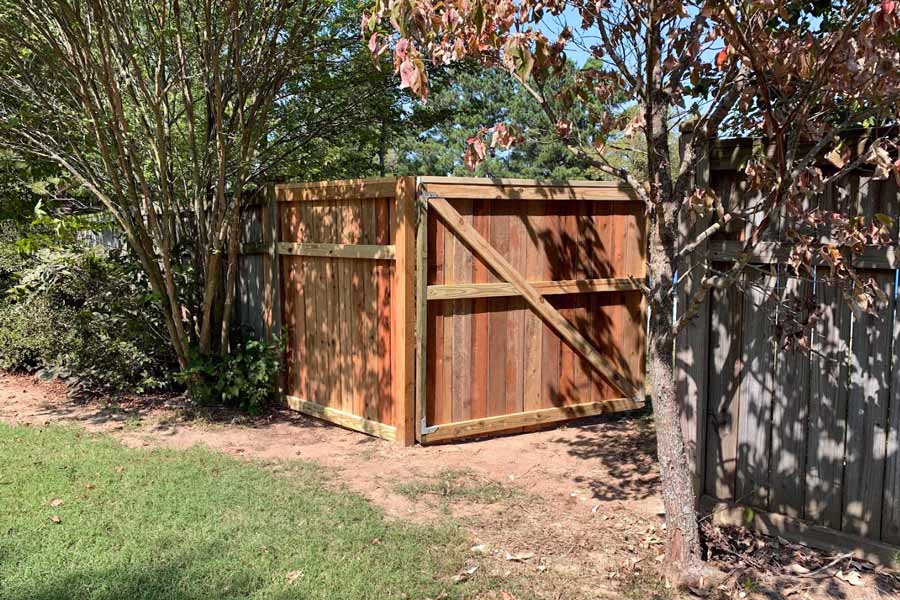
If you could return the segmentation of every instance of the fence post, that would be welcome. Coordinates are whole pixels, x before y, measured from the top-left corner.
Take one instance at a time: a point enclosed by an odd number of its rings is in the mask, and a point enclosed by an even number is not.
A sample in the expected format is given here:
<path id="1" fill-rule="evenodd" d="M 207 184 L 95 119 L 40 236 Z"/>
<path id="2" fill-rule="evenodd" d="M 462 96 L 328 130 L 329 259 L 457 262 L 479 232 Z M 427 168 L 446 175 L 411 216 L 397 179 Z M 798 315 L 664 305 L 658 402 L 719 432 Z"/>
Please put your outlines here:
<path id="1" fill-rule="evenodd" d="M 709 326 L 710 322 L 709 292 L 697 314 L 682 330 L 676 339 L 675 360 L 676 395 L 680 403 L 682 427 L 689 464 L 692 472 L 695 492 L 699 498 L 704 485 L 704 480 L 706 445 Z M 705 241 L 681 258 L 678 263 L 677 312 L 679 317 L 698 289 L 704 274 L 703 267 L 709 244 Z M 692 219 L 688 207 L 682 207 L 678 235 L 678 249 L 690 242 L 709 225 L 709 218 Z M 695 174 L 695 186 L 704 187 L 709 185 L 710 166 L 709 159 L 709 144 L 707 139 L 704 143 Z M 702 136 L 702 132 L 694 132 L 694 122 L 682 123 L 679 150 L 683 158 L 686 144 L 690 143 L 695 133 Z"/>
<path id="2" fill-rule="evenodd" d="M 392 380 L 395 406 L 395 422 L 398 443 L 409 446 L 415 442 L 415 344 L 416 314 L 415 297 L 416 275 L 416 177 L 401 177 L 397 179 L 396 196 L 396 215 L 394 219 L 394 242 L 396 253 L 392 291 L 393 320 L 392 327 L 397 345 L 392 347 L 395 369 Z"/>

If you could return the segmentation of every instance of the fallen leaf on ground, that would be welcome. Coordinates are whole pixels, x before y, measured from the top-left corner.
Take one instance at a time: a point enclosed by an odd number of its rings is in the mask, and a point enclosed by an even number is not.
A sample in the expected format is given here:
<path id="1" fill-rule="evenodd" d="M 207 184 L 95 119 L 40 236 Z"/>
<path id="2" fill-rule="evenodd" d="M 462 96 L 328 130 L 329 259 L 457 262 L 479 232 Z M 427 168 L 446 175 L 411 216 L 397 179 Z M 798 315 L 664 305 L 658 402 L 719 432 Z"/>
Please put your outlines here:
<path id="1" fill-rule="evenodd" d="M 53 498 L 48 504 L 52 507 L 58 507 L 62 505 L 63 504 L 63 500 L 59 498 Z"/>
<path id="2" fill-rule="evenodd" d="M 50 520 L 54 523 L 59 524 L 61 523 L 61 519 L 59 516 L 55 515 L 54 515 L 50 517 Z"/>
<path id="3" fill-rule="evenodd" d="M 535 556 L 533 552 L 521 552 L 514 555 L 507 553 L 505 559 L 509 561 L 523 562 L 532 558 Z"/>
<path id="4" fill-rule="evenodd" d="M 810 573 L 809 569 L 797 563 L 793 563 L 787 566 L 787 571 L 796 575 L 801 575 Z"/>
<path id="5" fill-rule="evenodd" d="M 842 571 L 838 571 L 835 573 L 835 577 L 853 586 L 860 586 L 865 585 L 860 575 L 857 571 L 850 571 L 844 574 Z"/>
<path id="6" fill-rule="evenodd" d="M 472 566 L 462 571 L 458 574 L 452 577 L 451 579 L 454 584 L 458 584 L 463 582 L 467 580 L 478 570 L 478 566 Z"/>
<path id="7" fill-rule="evenodd" d="M 298 579 L 303 577 L 303 572 L 299 570 L 289 572 L 286 576 L 289 583 L 292 583 Z"/>

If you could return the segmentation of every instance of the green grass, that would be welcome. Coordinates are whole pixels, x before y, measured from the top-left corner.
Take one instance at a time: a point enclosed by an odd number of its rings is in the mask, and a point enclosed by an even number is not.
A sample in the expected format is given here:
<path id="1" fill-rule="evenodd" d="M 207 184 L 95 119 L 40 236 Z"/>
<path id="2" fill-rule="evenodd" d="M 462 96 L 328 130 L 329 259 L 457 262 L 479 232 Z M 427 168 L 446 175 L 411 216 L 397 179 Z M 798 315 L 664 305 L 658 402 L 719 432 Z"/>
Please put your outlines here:
<path id="1" fill-rule="evenodd" d="M 433 478 L 408 481 L 397 484 L 394 488 L 396 492 L 412 500 L 430 499 L 437 499 L 444 505 L 457 500 L 461 500 L 483 504 L 491 504 L 514 497 L 518 491 L 494 481 L 486 481 L 478 479 L 470 470 L 443 470 Z"/>
<path id="2" fill-rule="evenodd" d="M 299 462 L 279 463 L 276 468 L 241 461 L 201 448 L 186 450 L 130 450 L 110 438 L 70 427 L 29 428 L 0 426 L 0 600 L 76 598 L 107 599 L 205 599 L 236 598 L 295 599 L 382 598 L 473 597 L 488 581 L 453 585 L 448 579 L 462 568 L 467 543 L 461 532 L 450 526 L 435 528 L 388 521 L 362 497 L 329 486 L 320 468 Z M 64 502 L 52 507 L 55 498 Z"/>

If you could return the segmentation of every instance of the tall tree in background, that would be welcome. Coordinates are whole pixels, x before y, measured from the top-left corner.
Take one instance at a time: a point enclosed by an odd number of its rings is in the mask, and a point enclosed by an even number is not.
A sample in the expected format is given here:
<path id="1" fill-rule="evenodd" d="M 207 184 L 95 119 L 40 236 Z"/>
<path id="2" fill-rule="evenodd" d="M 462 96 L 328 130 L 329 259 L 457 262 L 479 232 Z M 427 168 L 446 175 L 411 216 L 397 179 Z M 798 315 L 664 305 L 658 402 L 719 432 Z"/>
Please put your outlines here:
<path id="1" fill-rule="evenodd" d="M 346 58 L 359 33 L 348 28 L 346 16 L 353 11 L 335 1 L 283 0 L 164 0 L 160 2 L 132 2 L 128 0 L 37 0 L 25 3 L 0 0 L 0 144 L 21 156 L 36 157 L 56 163 L 97 199 L 116 221 L 147 274 L 153 290 L 161 299 L 171 341 L 182 367 L 189 362 L 189 348 L 196 345 L 202 353 L 228 350 L 230 317 L 233 310 L 238 247 L 237 224 L 241 204 L 260 178 L 301 144 L 349 126 L 351 109 L 333 104 L 313 89 Z M 307 115 L 290 123 L 285 116 L 296 108 Z"/>
<path id="2" fill-rule="evenodd" d="M 807 199 L 851 170 L 868 163 L 879 177 L 899 176 L 897 129 L 876 129 L 896 122 L 900 99 L 898 28 L 900 7 L 893 0 L 825 2 L 795 1 L 694 2 L 678 0 L 616 1 L 460 0 L 378 0 L 362 26 L 375 54 L 390 52 L 402 86 L 425 98 L 429 93 L 426 62 L 443 65 L 470 58 L 492 69 L 504 69 L 542 110 L 568 151 L 597 170 L 629 184 L 646 204 L 649 221 L 649 286 L 645 291 L 651 311 L 648 374 L 654 407 L 667 527 L 667 574 L 677 585 L 697 585 L 709 571 L 702 562 L 695 498 L 683 438 L 673 372 L 674 341 L 710 288 L 734 285 L 756 245 L 773 222 L 785 220 L 794 243 L 791 259 L 801 268 L 820 258 L 847 287 L 847 296 L 865 308 L 877 292 L 871 282 L 858 275 L 846 258 L 865 243 L 883 242 L 884 223 L 805 209 Z M 713 190 L 695 184 L 695 174 L 708 139 L 729 132 L 762 136 L 768 141 L 746 166 L 749 190 L 761 200 L 748 207 L 726 206 Z M 690 275 L 697 289 L 678 319 L 674 318 L 675 274 L 685 253 L 732 220 L 748 224 L 743 257 L 722 273 L 707 263 L 693 265 Z M 473 165 L 486 158 L 488 146 L 514 144 L 522 129 L 504 121 L 491 130 L 471 133 L 466 159 Z M 647 159 L 625 167 L 611 161 L 609 149 L 640 137 Z M 791 229 L 827 220 L 836 234 L 834 241 L 815 246 Z M 691 117 L 679 166 L 669 146 L 671 129 Z M 842 142 L 850 128 L 872 127 L 859 153 Z M 679 225 L 689 231 L 703 216 L 711 223 L 680 249 L 677 243 Z M 567 54 L 576 50 L 600 62 L 573 70 Z M 828 155 L 835 170 L 825 175 L 816 160 Z"/>
<path id="3" fill-rule="evenodd" d="M 497 177 L 522 177 L 542 179 L 602 178 L 603 174 L 591 169 L 588 163 L 571 155 L 555 134 L 551 123 L 522 88 L 512 81 L 504 71 L 496 69 L 481 69 L 478 64 L 461 65 L 443 70 L 439 84 L 433 87 L 428 102 L 414 107 L 407 120 L 405 134 L 398 136 L 393 145 L 395 169 L 398 173 L 460 176 L 473 173 L 463 160 L 468 140 L 475 132 L 493 127 L 497 122 L 515 122 L 523 131 L 522 142 L 510 149 L 489 154 L 475 169 L 474 175 Z"/>

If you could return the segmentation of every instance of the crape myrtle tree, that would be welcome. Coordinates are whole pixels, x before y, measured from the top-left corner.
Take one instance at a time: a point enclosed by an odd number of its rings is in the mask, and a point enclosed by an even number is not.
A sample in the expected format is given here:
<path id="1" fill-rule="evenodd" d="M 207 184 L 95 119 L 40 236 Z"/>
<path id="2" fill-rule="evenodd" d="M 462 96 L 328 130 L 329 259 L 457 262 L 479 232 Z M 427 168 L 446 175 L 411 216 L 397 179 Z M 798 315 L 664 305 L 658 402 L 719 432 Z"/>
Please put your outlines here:
<path id="1" fill-rule="evenodd" d="M 466 58 L 506 72 L 541 108 L 570 152 L 596 169 L 628 184 L 647 206 L 649 278 L 645 292 L 650 308 L 648 379 L 654 407 L 667 529 L 667 576 L 676 586 L 697 585 L 709 570 L 702 561 L 694 494 L 681 426 L 673 372 L 674 341 L 710 288 L 734 285 L 747 265 L 744 257 L 724 271 L 714 271 L 707 263 L 694 266 L 691 275 L 699 287 L 675 317 L 673 307 L 680 256 L 733 220 L 746 223 L 745 258 L 774 222 L 786 220 L 792 260 L 799 269 L 821 259 L 845 286 L 847 298 L 865 309 L 879 292 L 853 269 L 847 255 L 867 243 L 882 243 L 890 223 L 883 216 L 873 221 L 806 208 L 810 197 L 854 169 L 867 166 L 880 178 L 898 177 L 897 145 L 896 120 L 900 87 L 898 31 L 900 3 L 885 1 L 794 2 L 770 0 L 721 2 L 602 0 L 378 0 L 361 24 L 372 52 L 392 54 L 401 85 L 426 100 L 429 92 L 426 64 L 450 64 Z M 724 205 L 713 190 L 697 185 L 695 175 L 708 139 L 730 133 L 755 136 L 766 140 L 745 166 L 749 194 L 760 200 L 739 209 Z M 515 144 L 523 133 L 516 123 L 503 122 L 471 133 L 465 159 L 473 167 L 495 148 Z M 623 165 L 609 161 L 610 149 L 639 137 L 647 156 Z M 802 227 L 826 221 L 831 229 L 834 242 L 816 245 L 800 233 Z M 668 144 L 674 128 L 690 118 L 679 161 Z M 709 224 L 691 239 L 678 243 L 679 228 L 697 224 L 702 216 Z M 864 148 L 843 142 L 851 128 L 867 127 Z M 573 55 L 596 59 L 563 78 Z M 822 170 L 821 156 L 834 168 Z M 577 118 L 589 106 L 587 122 Z"/>
<path id="2" fill-rule="evenodd" d="M 352 2 L 307 0 L 30 0 L 0 0 L 0 144 L 15 155 L 58 164 L 71 182 L 88 191 L 109 212 L 141 264 L 163 308 L 169 337 L 182 368 L 188 364 L 193 347 L 203 354 L 228 351 L 230 322 L 234 312 L 238 246 L 238 216 L 242 202 L 279 166 L 313 142 L 348 129 L 356 114 L 352 102 L 360 102 L 367 94 L 329 94 L 336 81 L 351 81 L 338 71 L 362 64 L 371 72 L 370 59 L 352 61 L 365 50 L 358 43 L 358 9 Z"/>

